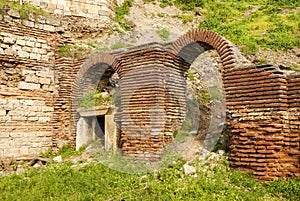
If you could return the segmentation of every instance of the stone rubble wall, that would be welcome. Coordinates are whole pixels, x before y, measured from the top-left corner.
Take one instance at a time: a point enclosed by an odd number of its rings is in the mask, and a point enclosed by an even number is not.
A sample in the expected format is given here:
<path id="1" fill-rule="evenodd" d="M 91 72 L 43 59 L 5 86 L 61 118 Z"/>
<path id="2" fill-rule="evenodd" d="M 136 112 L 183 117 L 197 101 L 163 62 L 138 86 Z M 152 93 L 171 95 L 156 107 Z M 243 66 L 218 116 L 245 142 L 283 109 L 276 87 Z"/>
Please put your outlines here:
<path id="1" fill-rule="evenodd" d="M 40 8 L 52 14 L 55 14 L 67 16 L 75 16 L 79 17 L 95 19 L 99 19 L 103 20 L 106 17 L 108 21 L 110 16 L 113 16 L 114 12 L 114 8 L 117 2 L 116 1 L 108 0 L 42 0 L 44 1 L 36 0 L 22 0 L 23 3 L 27 3 L 33 6 L 35 6 Z M 19 3 L 19 0 L 15 0 L 18 1 Z"/>
<path id="2" fill-rule="evenodd" d="M 62 37 L 55 33 L 64 31 L 64 29 L 59 22 L 53 18 L 41 16 L 37 16 L 37 17 L 29 15 L 29 19 L 21 19 L 19 13 L 13 10 L 9 10 L 5 15 L 0 16 L 0 55 L 15 56 L 24 59 L 38 60 L 45 61 L 55 61 L 55 51 L 57 51 L 58 42 Z"/>
<path id="3" fill-rule="evenodd" d="M 65 38 L 60 34 L 63 30 L 58 21 L 50 17 L 38 16 L 29 15 L 28 19 L 21 19 L 19 13 L 13 10 L 9 10 L 0 15 L 0 117 L 0 156 L 36 155 L 46 151 L 55 145 L 53 142 L 54 116 L 55 107 L 58 86 L 55 59 L 57 55 L 58 47 L 65 42 L 69 42 L 69 38 Z"/>
<path id="4" fill-rule="evenodd" d="M 52 118 L 54 109 L 55 87 L 54 71 L 52 69 L 52 64 L 42 61 L 26 60 L 9 56 L 1 56 L 0 59 L 0 122 L 0 156 L 15 156 L 33 154 L 38 154 L 45 151 L 52 146 L 53 131 Z"/>

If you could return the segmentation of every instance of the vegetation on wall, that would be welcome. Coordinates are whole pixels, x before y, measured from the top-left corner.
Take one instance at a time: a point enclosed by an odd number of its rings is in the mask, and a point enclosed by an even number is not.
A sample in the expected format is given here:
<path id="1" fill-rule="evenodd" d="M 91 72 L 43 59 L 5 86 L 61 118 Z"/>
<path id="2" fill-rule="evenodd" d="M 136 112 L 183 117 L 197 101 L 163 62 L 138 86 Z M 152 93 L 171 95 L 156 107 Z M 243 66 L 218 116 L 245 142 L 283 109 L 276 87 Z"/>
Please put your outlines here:
<path id="1" fill-rule="evenodd" d="M 128 22 L 126 21 L 125 16 L 125 15 L 129 14 L 130 7 L 132 6 L 133 2 L 133 0 L 125 0 L 123 4 L 121 6 L 117 6 L 116 8 L 115 15 L 115 20 L 120 26 L 120 27 L 126 31 L 128 31 L 132 29 L 132 25 Z"/>
<path id="2" fill-rule="evenodd" d="M 30 5 L 26 3 L 23 3 L 22 5 L 17 1 L 0 0 L 0 13 L 1 15 L 1 11 L 5 9 L 11 9 L 19 12 L 20 16 L 21 19 L 25 19 L 28 18 L 29 13 L 36 15 L 47 15 L 47 13 L 43 10 L 40 8 L 35 7 Z"/>
<path id="3" fill-rule="evenodd" d="M 97 90 L 94 90 L 90 92 L 86 94 L 86 95 L 79 99 L 78 104 L 79 107 L 84 107 L 86 108 L 94 106 L 107 105 L 111 104 L 112 98 L 113 97 L 109 96 L 103 97 L 102 93 Z"/>

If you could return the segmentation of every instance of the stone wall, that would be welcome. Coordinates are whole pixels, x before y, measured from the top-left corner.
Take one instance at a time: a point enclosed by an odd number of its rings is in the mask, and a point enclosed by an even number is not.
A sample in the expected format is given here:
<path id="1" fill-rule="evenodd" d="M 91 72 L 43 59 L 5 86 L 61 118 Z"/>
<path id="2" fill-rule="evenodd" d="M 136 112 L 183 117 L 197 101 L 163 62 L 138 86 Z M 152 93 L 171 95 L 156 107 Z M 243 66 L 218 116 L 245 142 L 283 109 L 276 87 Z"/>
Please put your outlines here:
<path id="1" fill-rule="evenodd" d="M 36 0 L 16 0 L 16 1 L 30 4 L 31 5 L 41 8 L 46 11 L 53 14 L 57 14 L 67 16 L 76 16 L 86 18 L 99 19 L 104 20 L 102 19 L 107 18 L 108 21 L 110 16 L 113 16 L 114 12 L 114 8 L 117 2 L 116 1 L 108 0 L 42 0 L 44 1 Z"/>
<path id="2" fill-rule="evenodd" d="M 64 29 L 60 26 L 60 22 L 50 17 L 38 16 L 29 15 L 28 19 L 21 19 L 19 13 L 13 10 L 9 10 L 1 15 L 0 24 L 0 120 L 1 124 L 0 131 L 0 156 L 15 156 L 33 154 L 38 154 L 55 145 L 53 140 L 54 126 L 54 113 L 58 86 L 57 82 L 59 77 L 55 69 L 55 59 L 60 45 L 70 40 L 61 36 Z"/>
<path id="3" fill-rule="evenodd" d="M 14 156 L 32 154 L 38 154 L 45 151 L 52 146 L 52 141 L 53 125 L 52 118 L 54 109 L 55 87 L 54 71 L 52 69 L 52 64 L 43 61 L 25 60 L 9 56 L 1 56 L 0 59 L 0 120 L 1 124 L 0 131 L 0 156 Z"/>

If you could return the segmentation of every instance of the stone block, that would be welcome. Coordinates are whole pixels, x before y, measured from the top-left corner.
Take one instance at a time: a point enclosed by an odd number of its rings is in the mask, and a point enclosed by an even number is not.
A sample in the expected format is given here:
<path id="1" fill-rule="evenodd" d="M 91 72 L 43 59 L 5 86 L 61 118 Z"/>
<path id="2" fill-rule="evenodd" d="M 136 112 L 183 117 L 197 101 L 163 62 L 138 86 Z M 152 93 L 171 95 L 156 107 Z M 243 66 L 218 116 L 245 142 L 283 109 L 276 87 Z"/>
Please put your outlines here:
<path id="1" fill-rule="evenodd" d="M 34 26 L 34 22 L 27 20 L 23 20 L 23 25 L 27 27 L 34 28 L 35 24 Z"/>
<path id="2" fill-rule="evenodd" d="M 45 84 L 49 85 L 51 81 L 50 78 L 40 78 L 39 83 L 44 84 Z"/>
<path id="3" fill-rule="evenodd" d="M 9 49 L 5 49 L 5 51 L 4 51 L 6 55 L 13 56 L 17 54 L 18 53 L 11 48 L 7 48 Z"/>
<path id="4" fill-rule="evenodd" d="M 50 117 L 39 117 L 38 121 L 41 123 L 46 123 L 51 121 Z"/>
<path id="5" fill-rule="evenodd" d="M 25 44 L 27 45 L 25 46 L 34 47 L 35 47 L 35 42 L 27 40 Z"/>
<path id="6" fill-rule="evenodd" d="M 22 51 L 18 51 L 18 56 L 22 58 L 29 58 L 29 55 L 31 55 L 27 52 L 20 50 Z"/>
<path id="7" fill-rule="evenodd" d="M 6 110 L 4 110 L 0 109 L 0 116 L 5 116 L 6 114 Z"/>
<path id="8" fill-rule="evenodd" d="M 27 117 L 23 116 L 11 116 L 11 120 L 14 121 L 26 121 L 27 119 Z"/>
<path id="9" fill-rule="evenodd" d="M 0 47 L 4 49 L 6 49 L 10 47 L 9 45 L 2 43 L 1 45 L 0 43 Z"/>
<path id="10" fill-rule="evenodd" d="M 24 69 L 23 71 L 22 69 L 22 75 L 24 76 L 25 75 L 32 74 L 36 74 L 36 71 L 32 70 L 28 70 Z"/>
<path id="11" fill-rule="evenodd" d="M 39 118 L 37 117 L 28 117 L 28 121 L 38 121 Z"/>
<path id="12" fill-rule="evenodd" d="M 48 41 L 41 39 L 37 39 L 38 44 L 39 43 L 43 43 L 44 44 Z"/>
<path id="13" fill-rule="evenodd" d="M 39 54 L 34 53 L 30 53 L 30 59 L 36 60 L 40 60 L 41 59 L 41 55 Z"/>
<path id="14" fill-rule="evenodd" d="M 16 40 L 16 44 L 17 44 L 21 46 L 25 46 L 26 42 L 25 40 L 19 38 L 19 39 Z"/>
<path id="15" fill-rule="evenodd" d="M 14 18 L 20 18 L 20 15 L 18 11 L 12 10 L 10 10 L 6 13 L 9 15 Z"/>
<path id="16" fill-rule="evenodd" d="M 46 22 L 46 18 L 43 16 L 40 15 L 36 17 L 37 22 L 42 23 L 40 24 L 45 24 Z"/>
<path id="17" fill-rule="evenodd" d="M 3 42 L 6 44 L 14 44 L 16 40 L 16 36 L 11 35 L 10 37 L 4 37 Z"/>
<path id="18" fill-rule="evenodd" d="M 15 52 L 22 50 L 21 46 L 17 45 L 13 45 L 12 48 Z"/>
<path id="19" fill-rule="evenodd" d="M 58 7 L 58 8 L 54 10 L 54 14 L 61 15 L 63 15 L 63 9 L 65 8 L 61 7 Z"/>
<path id="20" fill-rule="evenodd" d="M 4 55 L 5 54 L 4 50 L 0 47 L 0 54 Z"/>
<path id="21" fill-rule="evenodd" d="M 36 75 L 30 74 L 31 75 L 27 75 L 25 78 L 25 82 L 34 83 L 39 83 L 39 79 Z"/>
<path id="22" fill-rule="evenodd" d="M 20 154 L 23 155 L 28 155 L 29 153 L 29 146 L 23 146 L 21 147 L 20 148 Z"/>
<path id="23" fill-rule="evenodd" d="M 55 32 L 55 27 L 54 26 L 45 24 L 44 26 L 44 30 L 51 32 Z"/>
<path id="24" fill-rule="evenodd" d="M 18 88 L 20 89 L 31 90 L 35 90 L 40 89 L 40 84 L 31 83 L 23 82 L 19 82 L 19 84 Z"/>

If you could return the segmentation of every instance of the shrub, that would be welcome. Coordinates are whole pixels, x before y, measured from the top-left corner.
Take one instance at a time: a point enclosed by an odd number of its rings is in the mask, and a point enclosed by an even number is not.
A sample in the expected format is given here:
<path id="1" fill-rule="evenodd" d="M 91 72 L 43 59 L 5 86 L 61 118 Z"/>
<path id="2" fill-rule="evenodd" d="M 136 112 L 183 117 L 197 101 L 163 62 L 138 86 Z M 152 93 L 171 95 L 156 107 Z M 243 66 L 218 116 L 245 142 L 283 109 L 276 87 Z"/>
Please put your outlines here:
<path id="1" fill-rule="evenodd" d="M 111 96 L 103 97 L 101 93 L 97 90 L 94 90 L 88 93 L 83 97 L 79 99 L 78 104 L 79 107 L 83 107 L 87 108 L 89 107 L 102 105 L 106 105 L 110 104 L 112 100 Z"/>

